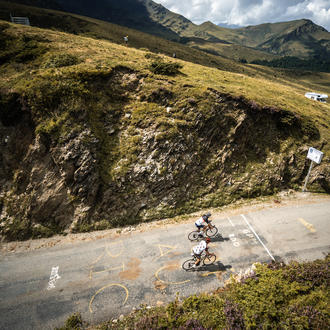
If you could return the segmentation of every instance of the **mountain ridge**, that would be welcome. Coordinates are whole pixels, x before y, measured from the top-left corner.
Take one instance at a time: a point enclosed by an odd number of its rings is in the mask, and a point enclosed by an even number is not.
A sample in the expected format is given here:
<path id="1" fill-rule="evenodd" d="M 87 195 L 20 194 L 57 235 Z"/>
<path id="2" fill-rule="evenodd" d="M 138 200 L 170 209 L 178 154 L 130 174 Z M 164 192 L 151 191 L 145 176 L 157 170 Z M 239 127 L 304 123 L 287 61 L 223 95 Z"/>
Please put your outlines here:
<path id="1" fill-rule="evenodd" d="M 325 58 L 330 57 L 330 33 L 325 29 L 306 19 L 284 22 L 263 24 L 234 29 L 224 28 L 210 22 L 204 22 L 198 26 L 183 16 L 172 12 L 151 0 L 123 0 L 119 2 L 114 0 L 95 0 L 92 5 L 89 1 L 65 0 L 38 0 L 37 4 L 48 8 L 52 5 L 61 7 L 66 11 L 96 18 L 137 29 L 149 33 L 160 36 L 166 39 L 187 44 L 199 49 L 228 57 L 232 51 L 234 60 L 237 60 L 250 50 L 244 48 L 224 49 L 225 44 L 231 44 L 242 47 L 252 48 L 256 51 L 265 52 L 264 57 L 261 55 L 259 59 L 266 59 L 267 54 L 274 56 L 295 56 L 301 58 L 309 58 L 318 57 Z M 32 0 L 13 0 L 15 2 L 31 4 Z M 253 54 L 253 60 L 257 58 Z"/>

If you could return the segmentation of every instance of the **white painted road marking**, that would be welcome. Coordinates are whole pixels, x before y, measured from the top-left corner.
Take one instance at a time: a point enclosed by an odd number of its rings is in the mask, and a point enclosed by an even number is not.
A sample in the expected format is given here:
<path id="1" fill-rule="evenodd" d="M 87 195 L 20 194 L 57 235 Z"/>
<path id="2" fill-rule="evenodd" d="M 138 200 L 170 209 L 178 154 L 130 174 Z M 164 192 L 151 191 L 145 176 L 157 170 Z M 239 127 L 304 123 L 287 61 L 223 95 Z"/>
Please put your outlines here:
<path id="1" fill-rule="evenodd" d="M 267 247 L 265 245 L 261 240 L 250 224 L 247 220 L 245 216 L 242 213 L 241 215 L 242 217 L 250 229 L 254 234 L 256 238 L 257 238 L 268 254 L 272 259 L 274 262 L 275 260 L 275 259 L 271 254 Z"/>
<path id="2" fill-rule="evenodd" d="M 232 221 L 231 221 L 229 217 L 227 217 L 228 220 L 233 227 L 235 227 L 235 226 Z"/>
<path id="3" fill-rule="evenodd" d="M 235 247 L 239 247 L 240 245 L 239 241 L 238 243 L 236 236 L 235 238 L 235 234 L 231 233 L 233 234 L 229 234 L 229 237 Z"/>
<path id="4" fill-rule="evenodd" d="M 51 290 L 51 289 L 55 288 L 55 284 L 57 280 L 61 278 L 58 274 L 58 272 L 59 266 L 55 267 L 52 267 L 50 279 L 48 285 L 47 290 Z"/>

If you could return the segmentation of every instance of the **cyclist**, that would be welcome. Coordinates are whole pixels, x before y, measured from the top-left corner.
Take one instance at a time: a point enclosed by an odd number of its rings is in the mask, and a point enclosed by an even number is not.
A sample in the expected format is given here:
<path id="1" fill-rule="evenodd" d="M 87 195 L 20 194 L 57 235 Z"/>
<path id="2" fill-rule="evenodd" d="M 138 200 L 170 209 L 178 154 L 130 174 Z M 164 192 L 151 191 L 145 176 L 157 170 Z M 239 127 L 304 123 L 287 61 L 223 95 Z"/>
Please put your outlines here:
<path id="1" fill-rule="evenodd" d="M 211 216 L 211 212 L 210 214 L 209 212 L 205 214 L 197 220 L 196 220 L 195 225 L 197 228 L 199 233 L 202 228 L 203 232 L 198 235 L 202 237 L 206 230 L 209 225 L 210 222 L 209 217 Z"/>
<path id="2" fill-rule="evenodd" d="M 196 261 L 193 267 L 195 267 L 194 268 L 198 266 L 201 260 L 201 255 L 204 250 L 208 256 L 209 252 L 208 251 L 208 243 L 212 240 L 208 237 L 205 238 L 205 239 L 200 242 L 197 246 L 193 247 L 193 256 L 197 257 L 196 258 Z"/>

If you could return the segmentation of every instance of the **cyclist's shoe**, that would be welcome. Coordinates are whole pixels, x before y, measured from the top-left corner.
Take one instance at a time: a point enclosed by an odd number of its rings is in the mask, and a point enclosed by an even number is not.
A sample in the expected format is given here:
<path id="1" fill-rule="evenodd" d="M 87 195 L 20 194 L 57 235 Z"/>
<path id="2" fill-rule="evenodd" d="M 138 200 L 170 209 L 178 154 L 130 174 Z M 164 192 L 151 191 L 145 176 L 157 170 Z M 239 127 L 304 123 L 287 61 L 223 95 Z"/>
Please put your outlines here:
<path id="1" fill-rule="evenodd" d="M 203 233 L 199 233 L 198 236 L 199 237 L 204 237 L 204 234 Z"/>
<path id="2" fill-rule="evenodd" d="M 197 266 L 195 263 L 192 267 L 192 268 L 196 268 Z"/>

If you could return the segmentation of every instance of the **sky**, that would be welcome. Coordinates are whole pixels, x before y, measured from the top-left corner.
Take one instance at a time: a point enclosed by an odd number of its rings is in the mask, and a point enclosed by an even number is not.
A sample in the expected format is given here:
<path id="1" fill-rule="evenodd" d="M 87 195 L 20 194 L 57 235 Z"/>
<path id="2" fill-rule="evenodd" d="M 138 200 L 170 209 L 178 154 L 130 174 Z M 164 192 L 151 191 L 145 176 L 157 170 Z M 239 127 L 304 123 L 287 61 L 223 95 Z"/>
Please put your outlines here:
<path id="1" fill-rule="evenodd" d="M 287 21 L 301 19 L 303 18 L 312 20 L 314 23 L 322 26 L 330 32 L 330 0 L 154 0 L 154 2 L 162 4 L 166 8 L 187 18 L 196 24 L 200 24 L 206 21 L 210 21 L 215 24 L 224 23 L 230 25 L 244 26 Z"/>

